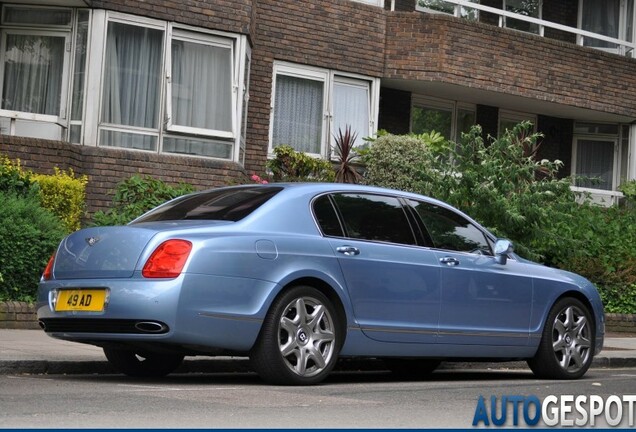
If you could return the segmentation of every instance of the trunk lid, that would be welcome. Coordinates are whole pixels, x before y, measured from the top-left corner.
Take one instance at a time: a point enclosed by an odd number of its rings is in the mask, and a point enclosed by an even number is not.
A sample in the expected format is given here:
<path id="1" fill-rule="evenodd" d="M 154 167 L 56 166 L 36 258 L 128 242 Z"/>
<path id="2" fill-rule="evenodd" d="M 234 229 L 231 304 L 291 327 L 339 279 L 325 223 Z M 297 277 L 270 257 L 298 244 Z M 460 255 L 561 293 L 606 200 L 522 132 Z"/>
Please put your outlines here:
<path id="1" fill-rule="evenodd" d="M 128 278 L 132 276 L 141 254 L 152 237 L 158 232 L 154 229 L 140 228 L 129 226 L 115 226 L 111 227 L 98 227 L 84 229 L 71 234 L 62 241 L 56 256 L 53 271 L 54 279 L 111 278 Z"/>

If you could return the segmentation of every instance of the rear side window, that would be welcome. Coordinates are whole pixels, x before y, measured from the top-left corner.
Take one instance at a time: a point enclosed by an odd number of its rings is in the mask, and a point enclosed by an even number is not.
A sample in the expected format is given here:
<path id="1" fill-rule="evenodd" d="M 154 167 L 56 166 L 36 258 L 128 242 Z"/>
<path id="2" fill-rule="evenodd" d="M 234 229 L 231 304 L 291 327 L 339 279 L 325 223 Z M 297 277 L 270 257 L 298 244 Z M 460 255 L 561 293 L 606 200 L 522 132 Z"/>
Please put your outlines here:
<path id="1" fill-rule="evenodd" d="M 445 208 L 429 203 L 410 200 L 409 203 L 415 210 L 420 217 L 430 236 L 435 248 L 463 252 L 470 252 L 491 255 L 490 247 L 483 232 L 470 222 L 460 215 Z"/>
<path id="2" fill-rule="evenodd" d="M 346 237 L 364 240 L 379 241 L 410 245 L 416 245 L 414 236 L 404 210 L 398 198 L 371 194 L 344 193 L 333 195 L 333 199 L 342 217 Z"/>
<path id="3" fill-rule="evenodd" d="M 315 200 L 313 206 L 314 215 L 323 234 L 327 236 L 343 237 L 344 235 L 340 222 L 330 199 L 328 195 L 323 195 Z"/>
<path id="4" fill-rule="evenodd" d="M 182 197 L 147 214 L 134 223 L 139 223 L 159 221 L 186 220 L 214 220 L 237 221 L 247 216 L 279 192 L 282 187 L 243 187 L 245 188 L 218 189 Z"/>

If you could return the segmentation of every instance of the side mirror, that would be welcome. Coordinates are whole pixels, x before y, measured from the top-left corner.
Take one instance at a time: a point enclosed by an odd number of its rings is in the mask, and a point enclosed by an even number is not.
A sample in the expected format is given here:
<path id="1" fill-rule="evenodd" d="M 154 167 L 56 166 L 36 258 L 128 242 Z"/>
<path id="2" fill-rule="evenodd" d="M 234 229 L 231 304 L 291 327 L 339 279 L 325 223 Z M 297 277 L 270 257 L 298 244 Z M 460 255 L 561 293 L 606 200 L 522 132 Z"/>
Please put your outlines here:
<path id="1" fill-rule="evenodd" d="M 507 263 L 508 255 L 513 252 L 514 248 L 512 242 L 506 239 L 498 239 L 496 242 L 494 247 L 495 261 L 498 264 L 504 265 Z"/>

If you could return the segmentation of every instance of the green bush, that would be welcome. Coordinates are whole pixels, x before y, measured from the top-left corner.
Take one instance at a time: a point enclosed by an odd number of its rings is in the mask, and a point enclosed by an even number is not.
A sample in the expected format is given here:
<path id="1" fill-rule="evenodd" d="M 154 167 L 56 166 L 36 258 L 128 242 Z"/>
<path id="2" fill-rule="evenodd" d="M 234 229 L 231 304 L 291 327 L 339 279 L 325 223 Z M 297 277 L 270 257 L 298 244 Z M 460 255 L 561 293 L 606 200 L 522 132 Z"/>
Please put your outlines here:
<path id="1" fill-rule="evenodd" d="M 37 174 L 32 177 L 35 182 L 39 185 L 39 194 L 42 205 L 59 217 L 68 232 L 77 231 L 80 227 L 82 218 L 84 214 L 85 206 L 85 191 L 88 178 L 86 175 L 76 176 L 71 168 L 67 172 L 56 167 L 53 175 L 43 175 Z"/>
<path id="2" fill-rule="evenodd" d="M 39 200 L 36 196 L 23 197 L 8 193 L 0 193 L 0 221 L 0 267 L 2 274 L 0 281 L 0 300 L 34 301 L 39 279 L 50 257 L 65 234 L 64 228 L 60 220 L 49 211 L 41 207 Z"/>
<path id="3" fill-rule="evenodd" d="M 25 196 L 33 192 L 33 182 L 30 172 L 26 171 L 21 167 L 20 160 L 14 162 L 4 155 L 0 155 L 0 192 L 11 193 L 23 196 Z"/>
<path id="4" fill-rule="evenodd" d="M 116 189 L 112 207 L 107 212 L 99 211 L 94 214 L 92 220 L 93 224 L 97 226 L 116 225 L 124 225 L 153 208 L 169 200 L 194 191 L 194 187 L 188 184 L 181 183 L 176 186 L 172 186 L 167 184 L 161 180 L 147 176 L 143 177 L 135 175 L 119 183 Z"/>
<path id="5" fill-rule="evenodd" d="M 275 157 L 267 162 L 267 167 L 271 171 L 273 180 L 278 182 L 319 181 L 332 182 L 335 178 L 335 171 L 329 161 L 323 159 L 315 158 L 304 153 L 295 151 L 291 146 L 281 145 L 274 148 Z"/>
<path id="6" fill-rule="evenodd" d="M 421 182 L 426 173 L 432 171 L 433 155 L 423 140 L 413 135 L 400 135 L 384 134 L 375 139 L 372 143 L 362 154 L 362 160 L 365 167 L 364 182 L 368 184 L 412 192 L 420 191 Z"/>

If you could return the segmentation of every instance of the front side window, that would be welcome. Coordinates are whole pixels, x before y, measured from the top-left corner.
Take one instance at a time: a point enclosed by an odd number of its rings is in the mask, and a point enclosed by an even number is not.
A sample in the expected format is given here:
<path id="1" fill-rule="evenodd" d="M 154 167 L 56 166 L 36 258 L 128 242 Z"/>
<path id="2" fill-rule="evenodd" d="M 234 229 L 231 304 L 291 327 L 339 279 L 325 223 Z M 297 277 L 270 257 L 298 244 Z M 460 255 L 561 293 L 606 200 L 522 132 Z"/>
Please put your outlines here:
<path id="1" fill-rule="evenodd" d="M 478 228 L 459 214 L 445 208 L 430 203 L 417 201 L 409 201 L 409 203 L 420 217 L 430 237 L 435 248 L 440 249 L 461 252 L 465 252 L 491 255 L 490 247 L 483 232 Z"/>
<path id="2" fill-rule="evenodd" d="M 333 194 L 334 201 L 342 217 L 346 237 L 363 240 L 386 242 L 409 245 L 415 245 L 416 241 L 403 207 L 397 198 L 377 195 L 352 193 Z"/>
<path id="3" fill-rule="evenodd" d="M 451 2 L 443 0 L 417 0 L 417 9 L 427 12 L 436 13 L 443 13 L 455 15 L 458 13 L 463 18 L 471 20 L 478 20 L 478 10 L 462 6 L 460 7 Z M 479 3 L 479 0 L 469 0 L 470 2 Z"/>

